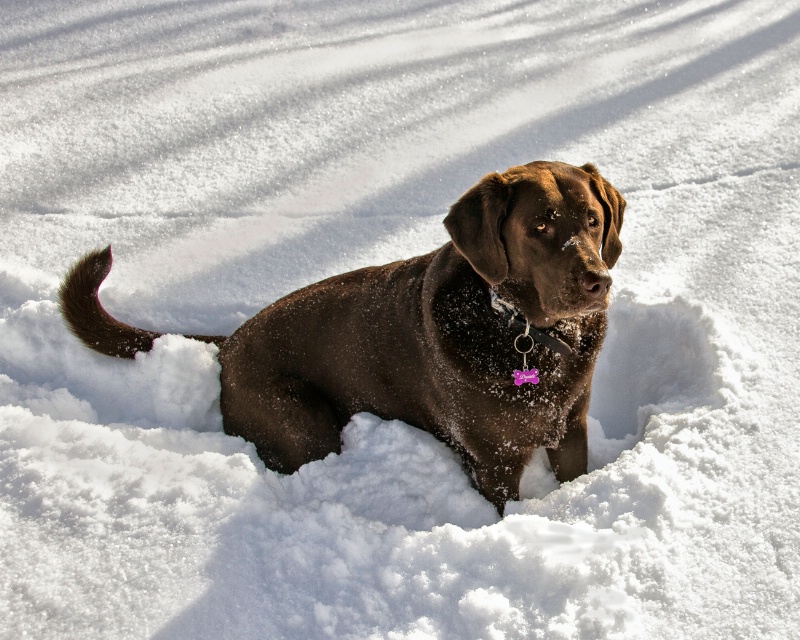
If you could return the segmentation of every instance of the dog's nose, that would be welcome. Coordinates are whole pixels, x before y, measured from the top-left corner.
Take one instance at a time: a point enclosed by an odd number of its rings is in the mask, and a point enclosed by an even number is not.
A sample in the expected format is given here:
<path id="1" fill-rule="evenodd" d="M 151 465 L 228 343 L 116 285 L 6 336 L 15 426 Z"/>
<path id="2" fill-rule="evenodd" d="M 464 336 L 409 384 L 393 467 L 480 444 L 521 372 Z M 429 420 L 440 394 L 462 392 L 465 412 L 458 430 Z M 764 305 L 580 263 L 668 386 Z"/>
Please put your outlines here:
<path id="1" fill-rule="evenodd" d="M 606 295 L 612 283 L 612 279 L 607 272 L 586 271 L 581 277 L 580 282 L 585 291 L 593 297 L 601 297 Z"/>

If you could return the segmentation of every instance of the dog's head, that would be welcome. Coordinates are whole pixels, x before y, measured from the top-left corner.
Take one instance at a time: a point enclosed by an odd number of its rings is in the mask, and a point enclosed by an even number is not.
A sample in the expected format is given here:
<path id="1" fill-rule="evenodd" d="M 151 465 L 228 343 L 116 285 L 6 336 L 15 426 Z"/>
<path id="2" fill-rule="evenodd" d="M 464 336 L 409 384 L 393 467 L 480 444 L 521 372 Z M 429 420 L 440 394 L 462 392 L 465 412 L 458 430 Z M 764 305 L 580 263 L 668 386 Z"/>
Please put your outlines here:
<path id="1" fill-rule="evenodd" d="M 620 193 L 603 178 L 591 163 L 578 167 L 556 162 L 534 162 L 523 166 L 512 167 L 502 174 L 492 172 L 483 178 L 454 204 L 444 222 L 454 244 L 481 277 L 514 303 L 535 326 L 545 327 L 558 320 L 607 308 L 611 281 L 608 271 L 616 262 L 623 250 L 619 235 L 626 203 Z"/>

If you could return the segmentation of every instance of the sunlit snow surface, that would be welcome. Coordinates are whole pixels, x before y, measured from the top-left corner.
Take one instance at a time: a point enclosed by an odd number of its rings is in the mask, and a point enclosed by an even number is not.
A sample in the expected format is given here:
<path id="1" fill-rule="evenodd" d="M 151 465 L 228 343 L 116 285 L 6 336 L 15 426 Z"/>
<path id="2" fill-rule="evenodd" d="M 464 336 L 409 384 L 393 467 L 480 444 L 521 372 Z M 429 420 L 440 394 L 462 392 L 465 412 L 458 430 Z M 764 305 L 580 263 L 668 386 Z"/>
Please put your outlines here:
<path id="1" fill-rule="evenodd" d="M 800 627 L 800 483 L 795 382 L 800 374 L 800 243 L 797 236 L 800 165 L 800 10 L 776 1 L 621 2 L 291 2 L 238 1 L 146 2 L 13 1 L 3 3 L 0 38 L 0 638 L 577 638 L 796 638 Z M 359 413 L 344 430 L 344 450 L 286 477 L 265 470 L 250 444 L 221 432 L 217 348 L 168 334 L 133 362 L 105 358 L 82 347 L 64 330 L 54 300 L 62 274 L 84 251 L 112 243 L 116 261 L 102 298 L 118 317 L 143 327 L 180 332 L 227 333 L 283 293 L 331 274 L 427 252 L 448 240 L 440 222 L 449 205 L 486 172 L 537 159 L 595 163 L 628 200 L 606 346 L 597 365 L 590 411 L 590 473 L 559 488 L 541 451 L 531 461 L 522 483 L 523 500 L 509 505 L 504 519 L 474 490 L 453 452 L 419 429 Z"/>

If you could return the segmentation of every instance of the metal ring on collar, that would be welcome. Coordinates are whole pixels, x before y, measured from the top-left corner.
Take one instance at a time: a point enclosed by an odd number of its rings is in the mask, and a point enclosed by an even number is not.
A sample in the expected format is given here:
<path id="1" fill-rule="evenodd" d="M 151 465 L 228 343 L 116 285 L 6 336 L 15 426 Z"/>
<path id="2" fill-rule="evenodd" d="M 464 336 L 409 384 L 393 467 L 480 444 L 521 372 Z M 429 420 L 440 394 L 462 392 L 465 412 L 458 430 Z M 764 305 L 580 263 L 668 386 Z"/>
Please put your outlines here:
<path id="1" fill-rule="evenodd" d="M 522 354 L 526 354 L 531 352 L 534 348 L 535 342 L 532 336 L 522 333 L 517 336 L 514 341 L 514 347 L 517 352 Z M 521 338 L 526 338 L 530 340 L 530 347 L 526 350 L 519 349 L 518 342 Z"/>

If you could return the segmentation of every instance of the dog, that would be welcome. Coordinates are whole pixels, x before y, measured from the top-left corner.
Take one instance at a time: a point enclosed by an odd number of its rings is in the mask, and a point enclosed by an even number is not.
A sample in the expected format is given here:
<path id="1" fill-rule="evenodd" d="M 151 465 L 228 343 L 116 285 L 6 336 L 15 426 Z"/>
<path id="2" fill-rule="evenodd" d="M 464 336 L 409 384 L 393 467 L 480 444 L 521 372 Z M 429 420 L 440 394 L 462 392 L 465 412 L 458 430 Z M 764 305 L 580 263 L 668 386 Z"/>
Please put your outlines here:
<path id="1" fill-rule="evenodd" d="M 587 414 L 594 365 L 606 333 L 612 268 L 623 251 L 619 235 L 627 202 L 591 163 L 578 167 L 558 162 L 537 162 L 486 175 L 454 204 L 443 221 L 452 241 L 427 255 L 335 276 L 290 294 L 268 306 L 229 336 L 186 336 L 218 345 L 221 368 L 221 409 L 225 433 L 251 441 L 267 468 L 290 475 L 304 464 L 341 451 L 341 429 L 356 412 L 370 412 L 384 419 L 398 419 L 432 433 L 459 453 L 478 490 L 502 515 L 507 501 L 518 499 L 520 478 L 535 449 L 544 445 L 557 480 L 567 482 L 587 472 Z M 98 288 L 111 269 L 111 247 L 85 255 L 67 274 L 59 292 L 61 310 L 69 330 L 89 347 L 110 356 L 133 358 L 137 351 L 148 351 L 160 333 L 131 327 L 109 316 L 98 299 Z"/>

